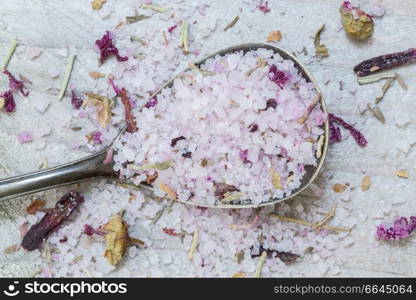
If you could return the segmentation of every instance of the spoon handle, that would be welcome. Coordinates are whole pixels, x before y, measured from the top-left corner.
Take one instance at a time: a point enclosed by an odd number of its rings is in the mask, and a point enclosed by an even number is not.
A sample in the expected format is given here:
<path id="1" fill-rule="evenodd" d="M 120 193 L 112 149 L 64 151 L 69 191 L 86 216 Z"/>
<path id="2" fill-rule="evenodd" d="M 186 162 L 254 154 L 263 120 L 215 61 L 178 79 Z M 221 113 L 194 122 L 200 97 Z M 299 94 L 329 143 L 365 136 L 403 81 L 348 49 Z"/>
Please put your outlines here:
<path id="1" fill-rule="evenodd" d="M 107 149 L 100 152 L 82 159 L 63 165 L 39 171 L 0 180 L 0 200 L 5 200 L 28 194 L 37 192 L 52 188 L 66 185 L 98 177 L 107 177 L 116 176 L 111 164 L 104 165 L 103 162 L 106 156 Z"/>

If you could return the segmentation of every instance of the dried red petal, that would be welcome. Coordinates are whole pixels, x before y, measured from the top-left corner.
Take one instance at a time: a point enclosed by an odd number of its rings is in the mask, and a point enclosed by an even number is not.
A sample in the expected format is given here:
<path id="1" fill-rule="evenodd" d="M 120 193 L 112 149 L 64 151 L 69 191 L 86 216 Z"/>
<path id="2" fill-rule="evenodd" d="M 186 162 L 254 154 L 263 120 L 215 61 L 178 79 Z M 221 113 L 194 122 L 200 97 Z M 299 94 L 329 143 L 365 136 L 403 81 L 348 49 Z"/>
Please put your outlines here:
<path id="1" fill-rule="evenodd" d="M 126 88 L 122 88 L 120 92 L 121 100 L 124 106 L 125 110 L 125 116 L 127 127 L 127 132 L 132 133 L 137 131 L 138 130 L 135 119 L 134 115 L 132 113 L 131 104 L 127 94 Z"/>
<path id="2" fill-rule="evenodd" d="M 30 228 L 23 238 L 22 243 L 22 247 L 27 250 L 32 251 L 41 247 L 42 241 L 58 228 L 59 225 L 68 218 L 77 207 L 83 202 L 84 198 L 81 194 L 76 191 L 71 191 L 63 196 L 56 204 L 54 208 L 49 212 L 37 223 Z"/>
<path id="3" fill-rule="evenodd" d="M 108 31 L 106 31 L 106 32 L 101 39 L 96 41 L 95 44 L 100 53 L 100 59 L 99 57 L 100 64 L 104 63 L 105 60 L 111 56 L 116 56 L 117 60 L 120 62 L 127 61 L 129 57 L 125 56 L 123 57 L 119 55 L 119 50 L 118 50 L 113 43 L 113 38 L 112 34 Z"/>

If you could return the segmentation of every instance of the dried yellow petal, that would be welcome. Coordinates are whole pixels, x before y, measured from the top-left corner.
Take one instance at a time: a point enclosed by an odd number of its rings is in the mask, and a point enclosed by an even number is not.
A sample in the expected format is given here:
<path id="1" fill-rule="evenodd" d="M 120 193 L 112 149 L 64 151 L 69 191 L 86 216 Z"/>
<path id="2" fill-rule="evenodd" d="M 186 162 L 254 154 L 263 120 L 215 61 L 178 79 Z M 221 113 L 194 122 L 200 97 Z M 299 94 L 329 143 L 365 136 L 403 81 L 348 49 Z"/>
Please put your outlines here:
<path id="1" fill-rule="evenodd" d="M 112 112 L 111 109 L 111 100 L 103 96 L 97 94 L 91 93 L 86 93 L 87 97 L 88 97 L 86 103 L 85 101 L 85 105 L 89 106 L 93 106 L 96 108 L 97 114 L 97 119 L 99 124 L 102 128 L 106 128 L 106 126 L 110 123 L 111 119 Z"/>
<path id="2" fill-rule="evenodd" d="M 340 193 L 345 191 L 347 187 L 346 184 L 344 184 L 336 183 L 338 184 L 334 184 L 333 189 L 334 192 L 339 193 Z"/>
<path id="3" fill-rule="evenodd" d="M 93 72 L 89 72 L 89 76 L 94 79 L 104 78 L 105 76 L 105 74 L 98 72 L 91 71 Z"/>
<path id="4" fill-rule="evenodd" d="M 232 278 L 245 278 L 246 276 L 247 275 L 243 272 L 239 272 L 234 274 L 233 274 Z"/>
<path id="5" fill-rule="evenodd" d="M 409 174 L 407 170 L 401 169 L 403 170 L 399 170 L 395 171 L 395 173 L 398 177 L 405 178 L 409 178 Z"/>
<path id="6" fill-rule="evenodd" d="M 104 4 L 105 4 L 107 0 L 95 0 L 91 2 L 91 5 L 93 10 L 97 10 L 101 9 Z"/>
<path id="7" fill-rule="evenodd" d="M 364 40 L 369 38 L 373 34 L 374 28 L 374 23 L 371 17 L 364 12 L 356 8 L 346 8 L 343 6 L 341 6 L 340 11 L 342 19 L 343 26 L 345 31 L 350 38 L 360 40 Z"/>
<path id="8" fill-rule="evenodd" d="M 109 263 L 113 265 L 117 265 L 121 260 L 127 250 L 130 240 L 128 233 L 128 227 L 127 223 L 123 220 L 121 215 L 117 214 L 107 223 L 103 226 L 103 230 L 107 232 L 105 236 L 106 248 L 104 255 Z"/>
<path id="9" fill-rule="evenodd" d="M 175 191 L 173 190 L 167 185 L 163 183 L 162 182 L 159 186 L 160 189 L 167 194 L 170 199 L 175 200 L 177 199 L 177 195 Z"/>
<path id="10" fill-rule="evenodd" d="M 272 183 L 275 188 L 280 190 L 283 189 L 283 186 L 282 186 L 280 174 L 276 172 L 277 171 L 273 168 L 270 169 L 270 174 L 272 178 Z"/>
<path id="11" fill-rule="evenodd" d="M 267 42 L 273 42 L 280 41 L 282 39 L 282 35 L 280 31 L 274 30 L 270 32 L 267 38 Z"/>
<path id="12" fill-rule="evenodd" d="M 363 191 L 367 191 L 369 188 L 371 184 L 371 180 L 369 176 L 367 175 L 363 177 L 361 185 L 361 190 Z"/>

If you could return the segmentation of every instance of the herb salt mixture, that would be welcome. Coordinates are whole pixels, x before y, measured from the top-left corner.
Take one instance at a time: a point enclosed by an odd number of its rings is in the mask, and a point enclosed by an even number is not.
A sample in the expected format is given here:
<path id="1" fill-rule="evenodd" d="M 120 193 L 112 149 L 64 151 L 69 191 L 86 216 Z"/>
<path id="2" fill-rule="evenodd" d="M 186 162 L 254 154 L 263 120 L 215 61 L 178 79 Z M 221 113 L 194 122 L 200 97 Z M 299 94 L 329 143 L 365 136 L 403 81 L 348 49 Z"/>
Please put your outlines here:
<path id="1" fill-rule="evenodd" d="M 136 184 L 145 181 L 150 176 L 158 176 L 153 184 L 159 197 L 171 193 L 173 198 L 195 203 L 213 205 L 219 201 L 225 203 L 240 199 L 249 199 L 255 204 L 290 195 L 300 184 L 307 165 L 316 165 L 317 141 L 324 132 L 321 126 L 328 117 L 313 100 L 317 96 L 313 84 L 306 82 L 292 62 L 281 58 L 270 50 L 260 49 L 246 53 L 238 52 L 209 59 L 200 69 L 211 73 L 206 76 L 201 72 L 190 70 L 178 76 L 171 87 L 165 88 L 156 96 L 157 104 L 153 106 L 146 106 L 134 112 L 138 130 L 124 135 L 114 146 L 115 170 L 119 171 L 122 178 L 128 178 Z M 246 72 L 256 66 L 259 60 L 267 63 L 247 76 Z M 220 185 L 228 185 L 229 189 L 221 189 Z M 297 122 L 307 113 L 305 120 Z"/>

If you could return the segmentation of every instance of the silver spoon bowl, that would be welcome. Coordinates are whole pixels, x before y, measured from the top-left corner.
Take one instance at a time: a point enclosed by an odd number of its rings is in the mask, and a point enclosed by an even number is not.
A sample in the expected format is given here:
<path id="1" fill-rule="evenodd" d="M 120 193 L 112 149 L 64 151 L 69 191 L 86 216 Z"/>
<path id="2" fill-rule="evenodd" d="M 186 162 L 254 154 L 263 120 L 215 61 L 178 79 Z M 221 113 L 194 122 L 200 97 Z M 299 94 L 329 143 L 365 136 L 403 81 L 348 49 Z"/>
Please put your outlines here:
<path id="1" fill-rule="evenodd" d="M 107 152 L 111 146 L 97 153 L 81 159 L 59 166 L 47 169 L 0 180 L 0 200 L 4 200 L 42 191 L 53 188 L 63 186 L 96 178 L 107 178 L 115 180 L 119 180 L 118 174 L 113 168 L 113 164 L 103 164 Z M 269 205 L 273 204 L 293 198 L 304 190 L 315 180 L 322 168 L 327 152 L 328 146 L 329 128 L 328 121 L 321 125 L 324 132 L 325 141 L 323 145 L 321 158 L 317 159 L 317 166 L 305 166 L 306 173 L 302 179 L 301 185 L 288 196 L 277 199 L 272 198 L 268 201 L 255 205 L 248 199 L 242 200 L 238 200 L 224 204 L 219 201 L 214 205 L 210 205 L 183 201 L 183 203 L 207 207 L 228 208 L 248 208 Z M 278 47 L 267 44 L 256 43 L 254 44 L 243 44 L 227 48 L 214 53 L 195 63 L 198 66 L 204 63 L 207 59 L 212 58 L 218 55 L 222 56 L 228 53 L 239 51 L 247 52 L 261 48 L 269 49 L 280 55 L 282 58 L 292 60 L 304 78 L 309 82 L 313 82 L 316 92 L 322 94 L 314 78 L 304 65 L 293 55 L 287 51 Z M 153 97 L 157 95 L 163 88 L 172 86 L 174 78 L 173 78 L 154 93 Z M 327 112 L 327 108 L 323 97 L 321 97 L 320 103 L 322 111 Z M 142 184 L 142 188 L 152 189 L 150 185 Z M 116 138 L 120 137 L 126 129 L 125 126 Z M 127 183 L 123 179 L 122 182 Z"/>

